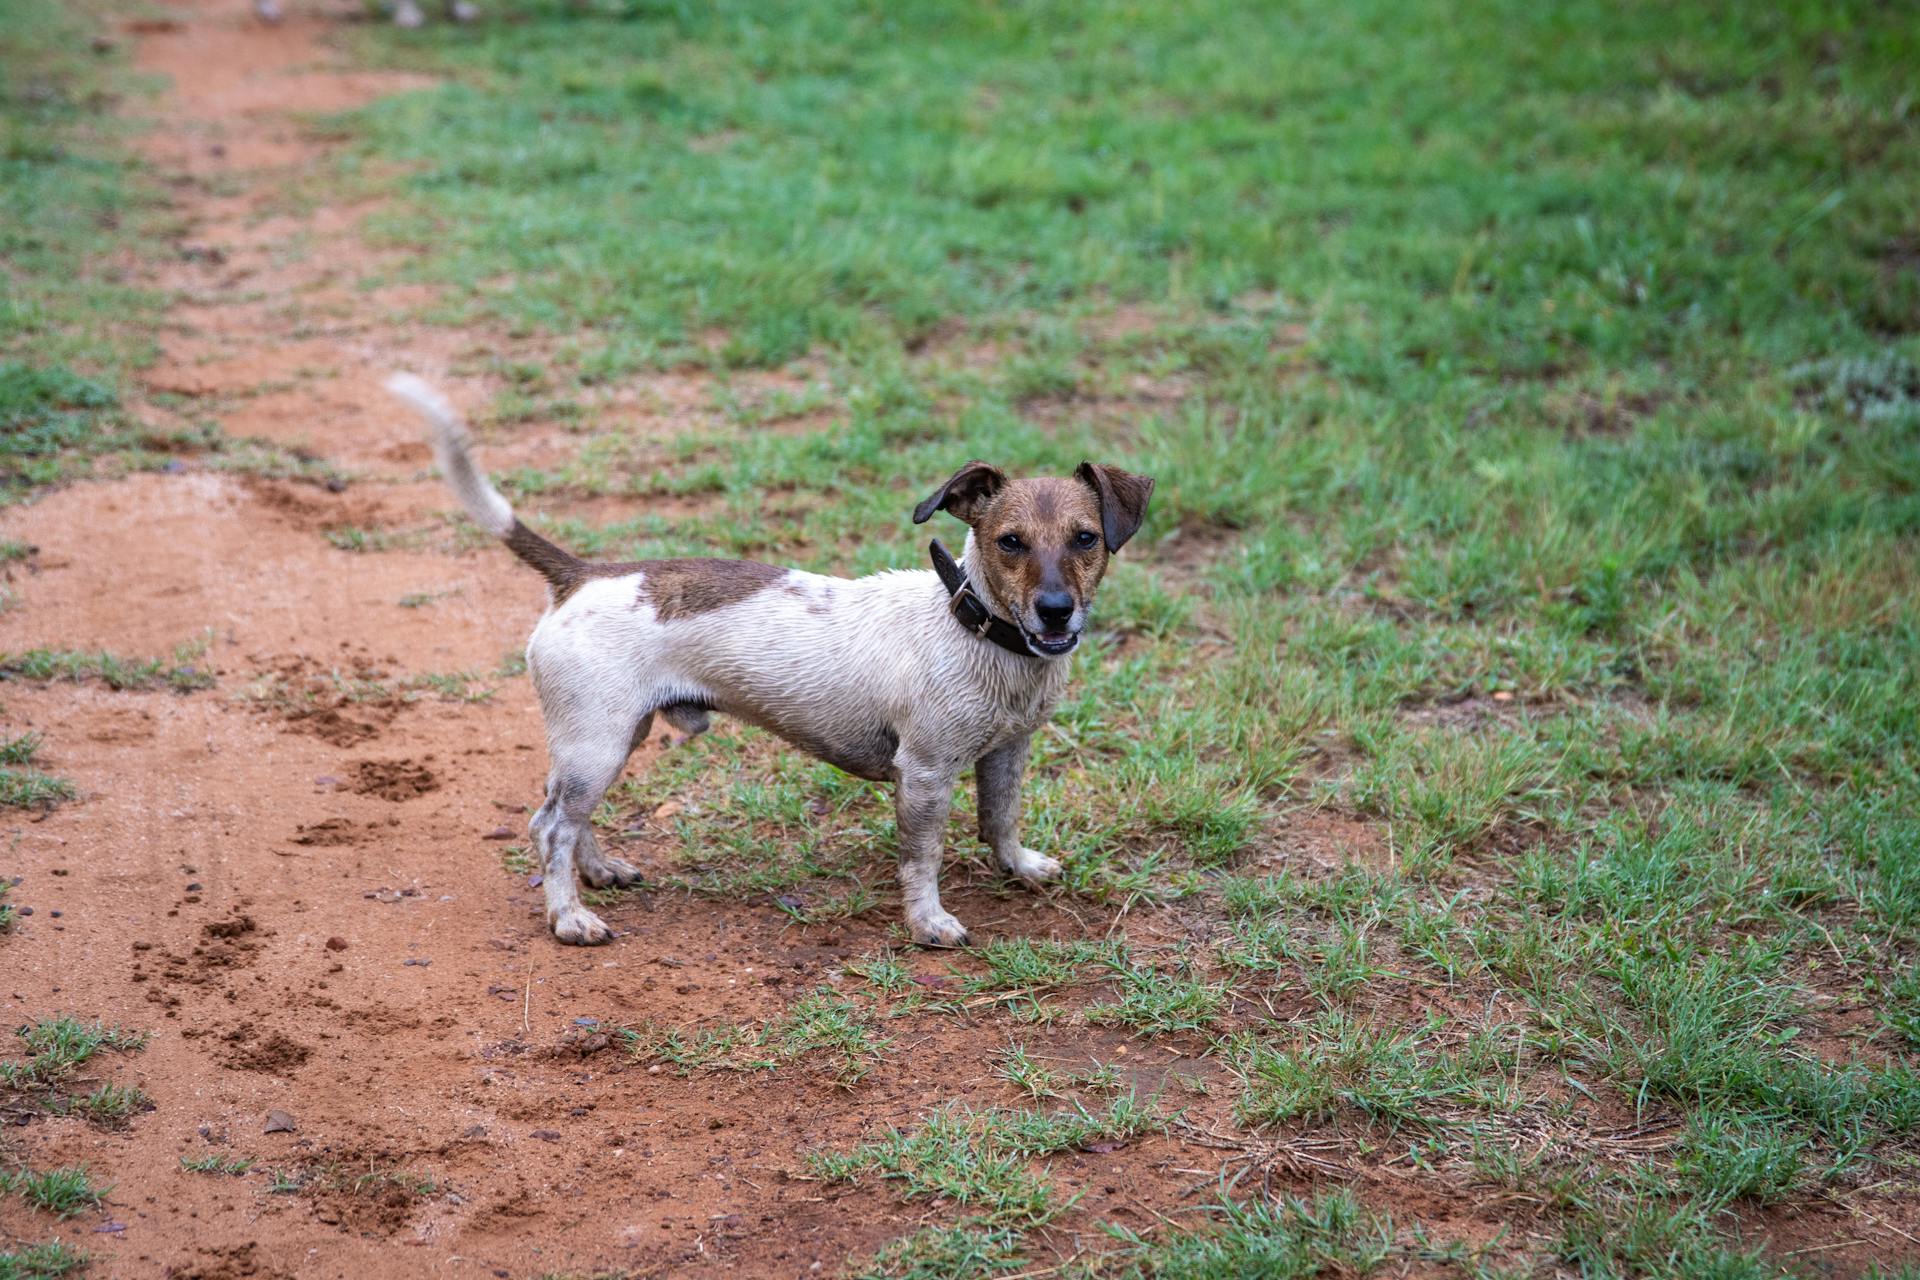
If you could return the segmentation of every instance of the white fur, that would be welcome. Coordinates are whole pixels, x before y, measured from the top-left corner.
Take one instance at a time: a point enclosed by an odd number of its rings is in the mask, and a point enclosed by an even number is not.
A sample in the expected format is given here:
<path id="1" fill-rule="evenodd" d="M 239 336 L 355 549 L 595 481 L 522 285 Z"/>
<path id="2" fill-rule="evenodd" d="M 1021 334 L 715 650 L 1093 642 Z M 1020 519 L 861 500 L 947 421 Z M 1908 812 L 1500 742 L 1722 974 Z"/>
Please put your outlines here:
<path id="1" fill-rule="evenodd" d="M 414 407 L 431 423 L 431 441 L 438 467 L 472 519 L 495 537 L 506 537 L 515 519 L 510 505 L 474 464 L 470 455 L 472 440 L 461 416 L 435 388 L 416 376 L 397 372 L 385 384 L 389 391 Z"/>
<path id="2" fill-rule="evenodd" d="M 790 570 L 734 603 L 687 616 L 661 618 L 651 603 L 645 565 L 637 573 L 588 579 L 540 619 L 527 646 L 528 667 L 541 701 L 552 759 L 546 798 L 531 827 L 543 857 L 548 920 L 556 938 L 576 944 L 606 941 L 612 931 L 580 903 L 575 871 L 596 886 L 635 882 L 639 873 L 598 850 L 590 816 L 659 711 L 678 728 L 698 733 L 707 706 L 766 728 L 854 773 L 895 781 L 901 884 L 909 933 L 921 943 L 952 946 L 967 942 L 966 929 L 941 906 L 937 881 L 952 790 L 964 770 L 977 770 L 981 835 L 1007 871 L 1032 885 L 1059 875 L 1060 864 L 1018 842 L 1019 785 L 1031 733 L 1051 715 L 1069 669 L 1064 659 L 1016 655 L 968 632 L 949 615 L 947 591 L 932 571 L 893 571 L 853 580 Z M 445 400 L 419 380 L 400 374 L 388 386 L 429 418 L 441 467 L 475 521 L 502 536 L 515 524 L 511 507 L 472 463 L 467 432 Z M 971 535 L 961 562 L 974 558 Z"/>

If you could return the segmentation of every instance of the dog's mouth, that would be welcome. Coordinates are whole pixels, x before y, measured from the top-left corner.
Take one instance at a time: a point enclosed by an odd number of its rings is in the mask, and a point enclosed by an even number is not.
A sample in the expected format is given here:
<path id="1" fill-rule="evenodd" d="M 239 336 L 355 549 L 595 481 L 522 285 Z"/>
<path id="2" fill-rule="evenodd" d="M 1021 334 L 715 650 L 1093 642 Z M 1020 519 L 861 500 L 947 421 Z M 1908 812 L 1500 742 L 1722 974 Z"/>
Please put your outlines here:
<path id="1" fill-rule="evenodd" d="M 1063 656 L 1069 653 L 1077 646 L 1080 636 L 1078 632 L 1054 631 L 1033 632 L 1022 626 L 1023 635 L 1031 650 L 1045 656 Z"/>

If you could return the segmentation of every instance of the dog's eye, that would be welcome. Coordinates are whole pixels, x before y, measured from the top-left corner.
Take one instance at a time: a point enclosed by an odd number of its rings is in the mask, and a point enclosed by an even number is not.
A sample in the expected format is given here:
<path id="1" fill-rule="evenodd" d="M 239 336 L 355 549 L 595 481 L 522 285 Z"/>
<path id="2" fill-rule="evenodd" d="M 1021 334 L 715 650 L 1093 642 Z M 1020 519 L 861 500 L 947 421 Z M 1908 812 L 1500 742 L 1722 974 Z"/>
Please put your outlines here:
<path id="1" fill-rule="evenodd" d="M 1097 543 L 1098 537 L 1094 532 L 1082 530 L 1075 535 L 1075 545 L 1081 549 L 1090 549 Z"/>
<path id="2" fill-rule="evenodd" d="M 1010 553 L 1018 553 L 1026 549 L 1026 545 L 1018 535 L 1009 533 L 1001 536 L 997 541 L 999 547 L 1004 551 Z"/>

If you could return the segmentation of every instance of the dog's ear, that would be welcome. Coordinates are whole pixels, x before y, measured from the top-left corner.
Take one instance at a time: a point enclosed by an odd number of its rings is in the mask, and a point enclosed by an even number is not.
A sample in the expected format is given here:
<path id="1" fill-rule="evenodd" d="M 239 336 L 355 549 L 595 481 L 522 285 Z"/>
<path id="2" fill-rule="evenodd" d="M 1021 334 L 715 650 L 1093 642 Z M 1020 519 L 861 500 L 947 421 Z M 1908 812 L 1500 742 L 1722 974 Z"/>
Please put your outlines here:
<path id="1" fill-rule="evenodd" d="M 1075 477 L 1093 489 L 1098 497 L 1102 519 L 1104 541 L 1108 552 L 1115 552 L 1135 534 L 1142 523 L 1155 482 L 1151 477 L 1128 472 L 1115 467 L 1083 461 L 1076 470 Z"/>
<path id="2" fill-rule="evenodd" d="M 971 526 L 983 515 L 992 498 L 1006 484 L 1006 478 L 1000 470 L 984 462 L 976 460 L 965 464 L 937 490 L 915 507 L 912 517 L 914 523 L 924 523 L 938 510 L 946 510 Z"/>

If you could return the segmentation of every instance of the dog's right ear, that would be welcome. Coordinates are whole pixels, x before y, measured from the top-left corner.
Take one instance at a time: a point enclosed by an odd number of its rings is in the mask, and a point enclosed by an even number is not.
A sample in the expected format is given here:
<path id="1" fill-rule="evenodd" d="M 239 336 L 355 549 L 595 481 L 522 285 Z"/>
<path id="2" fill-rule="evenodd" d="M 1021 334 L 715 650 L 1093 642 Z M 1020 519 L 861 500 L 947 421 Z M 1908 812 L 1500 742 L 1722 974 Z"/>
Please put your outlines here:
<path id="1" fill-rule="evenodd" d="M 946 510 L 971 526 L 982 516 L 993 497 L 1007 482 L 1001 470 L 976 459 L 965 464 L 935 492 L 920 503 L 914 510 L 912 517 L 914 523 L 925 523 L 937 510 Z"/>

